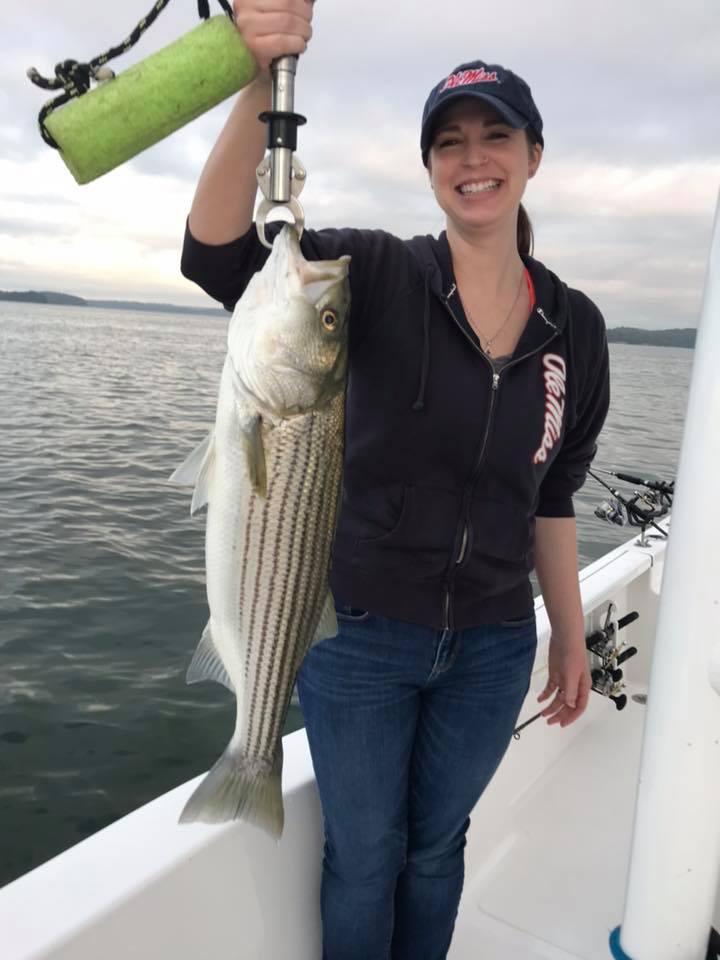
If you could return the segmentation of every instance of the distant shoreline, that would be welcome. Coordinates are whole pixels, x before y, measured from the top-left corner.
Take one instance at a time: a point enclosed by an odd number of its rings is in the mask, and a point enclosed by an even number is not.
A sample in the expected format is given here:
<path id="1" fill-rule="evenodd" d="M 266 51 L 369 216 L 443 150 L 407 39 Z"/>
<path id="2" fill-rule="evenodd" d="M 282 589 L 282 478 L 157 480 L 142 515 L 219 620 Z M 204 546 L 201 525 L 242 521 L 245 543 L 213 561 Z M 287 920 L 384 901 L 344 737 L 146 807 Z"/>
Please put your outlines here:
<path id="1" fill-rule="evenodd" d="M 55 292 L 33 291 L 0 291 L 0 301 L 24 302 L 29 303 L 66 306 L 93 307 L 151 312 L 195 314 L 227 318 L 229 313 L 222 308 L 190 307 L 164 303 L 116 300 L 90 300 L 75 296 Z"/>
<path id="2" fill-rule="evenodd" d="M 608 343 L 623 343 L 633 345 L 651 345 L 694 349 L 697 332 L 695 328 L 674 328 L 662 330 L 651 330 L 629 327 L 617 327 L 607 329 Z"/>
<path id="3" fill-rule="evenodd" d="M 67 306 L 92 307 L 166 313 L 195 314 L 227 319 L 229 313 L 221 308 L 188 307 L 165 303 L 113 300 L 89 300 L 79 297 L 53 292 L 20 291 L 14 292 L 0 291 L 0 301 L 8 301 Z M 635 345 L 644 345 L 678 347 L 691 349 L 695 347 L 696 333 L 695 328 L 676 328 L 661 330 L 651 330 L 622 326 L 608 329 L 608 342 Z"/>

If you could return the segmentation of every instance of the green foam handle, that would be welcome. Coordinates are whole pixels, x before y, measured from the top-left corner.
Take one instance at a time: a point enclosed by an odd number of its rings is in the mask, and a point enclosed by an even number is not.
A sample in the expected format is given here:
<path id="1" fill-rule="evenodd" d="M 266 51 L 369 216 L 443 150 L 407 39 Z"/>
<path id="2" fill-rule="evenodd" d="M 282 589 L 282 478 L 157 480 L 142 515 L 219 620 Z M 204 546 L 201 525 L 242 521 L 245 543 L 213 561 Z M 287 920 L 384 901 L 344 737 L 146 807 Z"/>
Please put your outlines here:
<path id="1" fill-rule="evenodd" d="M 256 72 L 256 64 L 235 26 L 226 15 L 218 15 L 207 20 L 166 47 L 50 113 L 45 120 L 45 127 L 59 147 L 62 158 L 78 184 L 88 183 L 140 153 L 238 91 L 252 80 Z"/>

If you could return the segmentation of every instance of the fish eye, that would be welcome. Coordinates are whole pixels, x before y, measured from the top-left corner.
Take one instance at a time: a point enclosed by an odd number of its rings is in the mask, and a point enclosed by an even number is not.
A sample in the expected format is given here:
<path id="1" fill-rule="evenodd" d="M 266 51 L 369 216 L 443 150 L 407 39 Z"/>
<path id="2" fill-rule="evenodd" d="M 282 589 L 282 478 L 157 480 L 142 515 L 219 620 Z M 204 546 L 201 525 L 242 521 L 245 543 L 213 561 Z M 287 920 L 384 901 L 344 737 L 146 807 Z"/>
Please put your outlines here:
<path id="1" fill-rule="evenodd" d="M 334 331 L 337 325 L 338 319 L 336 312 L 326 307 L 322 312 L 321 317 L 321 321 L 325 329 L 329 331 Z"/>

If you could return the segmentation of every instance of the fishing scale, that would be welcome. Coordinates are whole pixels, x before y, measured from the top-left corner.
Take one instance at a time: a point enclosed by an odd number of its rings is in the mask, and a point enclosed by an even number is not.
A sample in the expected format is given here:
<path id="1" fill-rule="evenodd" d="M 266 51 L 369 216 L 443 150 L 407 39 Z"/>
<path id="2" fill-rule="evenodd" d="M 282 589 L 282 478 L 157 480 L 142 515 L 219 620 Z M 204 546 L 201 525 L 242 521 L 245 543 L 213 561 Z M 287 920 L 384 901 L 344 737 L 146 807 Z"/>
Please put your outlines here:
<path id="1" fill-rule="evenodd" d="M 297 144 L 297 127 L 305 123 L 306 118 L 294 112 L 294 82 L 298 58 L 294 54 L 276 59 L 271 65 L 272 81 L 272 109 L 261 114 L 259 118 L 268 124 L 268 153 L 256 170 L 257 181 L 263 197 L 256 214 L 256 224 L 260 241 L 268 248 L 272 247 L 265 234 L 267 215 L 278 206 L 285 206 L 293 215 L 298 236 L 302 235 L 304 227 L 304 211 L 297 198 L 306 181 L 306 170 L 294 154 Z"/>

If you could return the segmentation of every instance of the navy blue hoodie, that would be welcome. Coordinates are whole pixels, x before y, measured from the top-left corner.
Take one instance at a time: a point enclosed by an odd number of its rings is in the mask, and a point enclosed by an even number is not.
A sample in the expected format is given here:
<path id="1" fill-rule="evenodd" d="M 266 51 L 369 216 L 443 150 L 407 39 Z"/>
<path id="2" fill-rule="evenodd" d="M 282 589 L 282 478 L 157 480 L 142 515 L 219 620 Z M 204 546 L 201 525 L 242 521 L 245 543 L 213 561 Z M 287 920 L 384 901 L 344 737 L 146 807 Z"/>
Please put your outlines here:
<path id="1" fill-rule="evenodd" d="M 307 259 L 333 259 L 349 253 L 351 294 L 349 373 L 346 406 L 346 436 L 342 502 L 333 550 L 330 583 L 336 600 L 388 617 L 439 628 L 462 628 L 529 615 L 533 604 L 529 573 L 533 569 L 535 517 L 573 517 L 572 496 L 584 482 L 609 405 L 608 355 L 604 320 L 596 307 L 583 293 L 569 288 L 537 260 L 523 256 L 535 288 L 536 303 L 510 362 L 496 373 L 466 319 L 454 282 L 451 254 L 445 233 L 404 241 L 381 230 L 305 230 L 300 244 Z M 258 242 L 254 224 L 246 235 L 222 246 L 203 245 L 186 230 L 181 271 L 231 311 L 253 273 L 261 268 L 270 252 Z"/>

